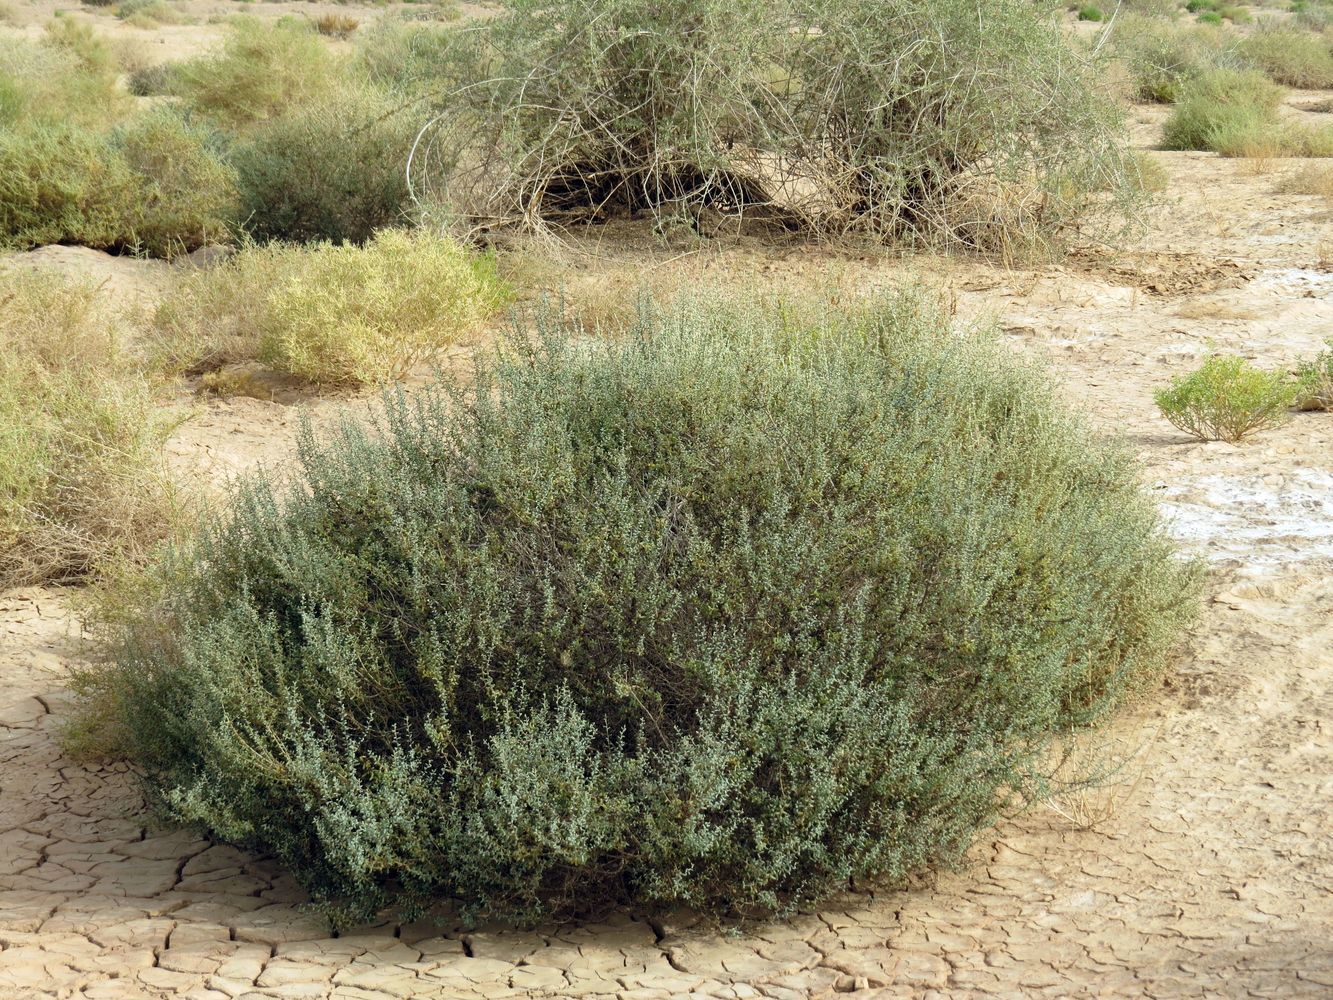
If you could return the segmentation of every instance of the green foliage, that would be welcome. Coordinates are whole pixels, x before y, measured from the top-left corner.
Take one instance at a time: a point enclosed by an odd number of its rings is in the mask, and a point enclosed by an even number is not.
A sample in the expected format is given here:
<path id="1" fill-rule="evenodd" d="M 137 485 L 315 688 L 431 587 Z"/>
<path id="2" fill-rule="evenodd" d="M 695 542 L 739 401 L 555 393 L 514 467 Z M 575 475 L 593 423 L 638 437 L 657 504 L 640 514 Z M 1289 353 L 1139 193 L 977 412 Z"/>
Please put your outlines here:
<path id="1" fill-rule="evenodd" d="M 223 265 L 191 273 L 160 305 L 155 322 L 162 361 L 177 370 L 202 371 L 235 361 L 257 359 L 277 370 L 317 384 L 350 384 L 383 382 L 399 376 L 443 347 L 456 342 L 498 308 L 506 297 L 490 258 L 474 255 L 457 243 L 419 231 L 385 230 L 364 246 L 321 244 L 308 247 L 273 245 L 244 247 Z"/>
<path id="2" fill-rule="evenodd" d="M 1269 372 L 1257 368 L 1239 356 L 1211 355 L 1197 372 L 1173 379 L 1169 387 L 1155 393 L 1155 400 L 1163 415 L 1176 427 L 1202 440 L 1221 440 L 1235 443 L 1252 433 L 1278 425 L 1286 419 L 1296 400 L 1298 385 L 1284 372 Z"/>
<path id="3" fill-rule="evenodd" d="M 250 233 L 258 239 L 317 240 L 365 242 L 375 230 L 402 223 L 410 198 L 404 168 L 419 125 L 417 118 L 372 88 L 344 86 L 335 92 L 298 105 L 259 124 L 232 154 L 241 193 L 241 215 Z"/>
<path id="4" fill-rule="evenodd" d="M 1077 13 L 1078 19 L 1081 21 L 1099 22 L 1103 20 L 1104 15 L 1101 9 L 1094 5 L 1085 5 L 1080 7 Z"/>
<path id="5" fill-rule="evenodd" d="M 1052 733 L 1093 721 L 1155 677 L 1194 606 L 1195 567 L 1176 559 L 1124 453 L 1103 448 L 1056 402 L 1050 386 L 995 343 L 949 331 L 947 316 L 903 298 L 852 312 L 699 304 L 644 312 L 636 331 L 612 342 L 528 327 L 465 382 L 389 399 L 378 431 L 350 425 L 325 445 L 305 437 L 290 486 L 251 478 L 187 546 L 167 556 L 131 606 L 115 608 L 117 663 L 84 690 L 114 709 L 166 815 L 275 856 L 339 917 L 358 920 L 387 903 L 461 897 L 470 913 L 528 920 L 626 899 L 643 904 L 784 907 L 870 878 L 895 883 L 930 864 L 954 859 L 1041 770 Z"/>
<path id="6" fill-rule="evenodd" d="M 1333 48 L 1328 37 L 1323 34 L 1284 26 L 1268 21 L 1257 27 L 1243 42 L 1244 56 L 1277 83 L 1300 88 L 1321 89 L 1333 87 Z"/>
<path id="7" fill-rule="evenodd" d="M 236 182 L 234 170 L 222 158 L 216 136 L 208 129 L 167 106 L 139 116 L 120 127 L 112 136 L 110 149 L 124 160 L 135 180 L 134 207 L 129 220 L 128 237 L 120 241 L 166 258 L 178 252 L 188 252 L 211 243 L 227 242 L 236 210 Z"/>
<path id="8" fill-rule="evenodd" d="M 1111 37 L 1112 50 L 1126 65 L 1134 81 L 1135 95 L 1141 100 L 1171 104 L 1180 98 L 1182 88 L 1194 78 L 1215 69 L 1240 68 L 1243 61 L 1239 54 L 1236 40 L 1226 33 L 1211 27 L 1169 22 L 1134 14 L 1122 16 Z"/>
<path id="9" fill-rule="evenodd" d="M 412 94 L 438 92 L 448 85 L 451 60 L 459 42 L 457 34 L 450 28 L 431 21 L 412 20 L 390 16 L 381 16 L 357 36 L 357 64 L 373 83 L 399 93 Z"/>
<path id="10" fill-rule="evenodd" d="M 1199 14 L 1197 20 L 1199 24 L 1214 26 L 1220 26 L 1223 22 L 1223 17 L 1218 11 L 1208 11 Z"/>
<path id="11" fill-rule="evenodd" d="M 1333 338 L 1327 342 L 1329 348 L 1312 360 L 1301 364 L 1297 373 L 1298 390 L 1297 405 L 1301 410 L 1333 410 Z"/>
<path id="12" fill-rule="evenodd" d="M 457 82 L 426 151 L 417 163 L 421 184 L 465 221 L 591 219 L 641 211 L 678 216 L 710 210 L 776 218 L 792 229 L 830 234 L 860 231 L 882 237 L 959 242 L 991 249 L 1047 245 L 1094 207 L 1108 208 L 1107 189 L 1125 194 L 1120 113 L 1097 92 L 1095 65 L 1064 36 L 1054 3 L 1013 0 L 647 0 L 512 0 L 501 14 L 460 33 L 440 77 Z"/>
<path id="13" fill-rule="evenodd" d="M 96 133 L 78 126 L 35 126 L 0 133 L 0 245 L 25 248 L 52 243 L 73 243 L 100 249 L 142 249 L 161 256 L 191 250 L 226 235 L 226 225 L 234 209 L 234 177 L 210 145 L 209 135 L 168 108 L 132 120 L 108 133 Z"/>
<path id="14" fill-rule="evenodd" d="M 130 237 L 128 221 L 136 210 L 134 179 L 124 159 L 111 153 L 106 137 L 72 124 L 0 131 L 0 247 L 25 248 L 64 241 L 99 248 L 118 247 Z"/>
<path id="15" fill-rule="evenodd" d="M 1273 130 L 1277 123 L 1277 109 L 1282 96 L 1282 90 L 1257 71 L 1223 69 L 1208 71 L 1189 81 L 1181 91 L 1180 99 L 1165 126 L 1163 148 L 1181 150 L 1215 150 L 1220 140 L 1235 141 L 1236 136 L 1257 130 L 1262 133 Z"/>
<path id="16" fill-rule="evenodd" d="M 275 115 L 288 106 L 326 91 L 335 77 L 336 60 L 307 21 L 292 19 L 261 21 L 247 16 L 230 19 L 222 50 L 177 64 L 172 90 L 196 110 L 233 129 L 241 129 Z"/>
<path id="17" fill-rule="evenodd" d="M 117 319 L 98 306 L 97 289 L 90 283 L 74 283 L 29 270 L 0 272 L 0 592 L 14 586 L 82 579 L 116 557 L 140 554 L 162 536 L 169 521 L 170 493 L 159 466 L 159 450 L 165 428 L 153 412 L 150 389 L 124 353 Z"/>

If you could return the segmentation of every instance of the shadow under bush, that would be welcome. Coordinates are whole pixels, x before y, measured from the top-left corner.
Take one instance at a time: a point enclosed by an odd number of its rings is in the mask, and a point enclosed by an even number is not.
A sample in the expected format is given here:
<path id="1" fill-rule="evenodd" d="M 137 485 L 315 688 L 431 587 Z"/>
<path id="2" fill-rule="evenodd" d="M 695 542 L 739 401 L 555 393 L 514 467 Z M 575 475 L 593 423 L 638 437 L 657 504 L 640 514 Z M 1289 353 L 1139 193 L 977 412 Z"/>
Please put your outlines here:
<path id="1" fill-rule="evenodd" d="M 134 605 L 119 609 L 116 661 L 100 679 L 101 698 L 120 706 L 131 758 L 145 769 L 165 814 L 251 848 L 274 852 L 339 919 L 363 918 L 383 905 L 459 896 L 472 914 L 528 920 L 614 902 L 779 907 L 870 878 L 890 882 L 957 856 L 1035 778 L 1052 733 L 1090 722 L 1154 678 L 1192 611 L 1195 567 L 1175 557 L 1125 455 L 1100 446 L 1055 401 L 1047 382 L 986 339 L 949 333 L 942 315 L 906 297 L 847 313 L 702 304 L 646 312 L 633 332 L 610 343 L 552 329 L 525 329 L 470 382 L 388 399 L 384 419 L 372 430 L 350 424 L 325 444 L 306 436 L 291 482 L 250 478 L 188 547 L 167 555 Z"/>

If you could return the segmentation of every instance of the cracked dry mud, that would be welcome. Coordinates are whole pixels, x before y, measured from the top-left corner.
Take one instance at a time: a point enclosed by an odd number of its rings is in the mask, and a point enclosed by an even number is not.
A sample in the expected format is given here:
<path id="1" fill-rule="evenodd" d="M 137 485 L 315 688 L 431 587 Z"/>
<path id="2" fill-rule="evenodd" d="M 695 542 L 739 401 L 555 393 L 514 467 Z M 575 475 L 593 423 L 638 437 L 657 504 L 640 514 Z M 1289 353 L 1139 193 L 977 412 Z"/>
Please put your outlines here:
<path id="1" fill-rule="evenodd" d="M 1330 226 L 1323 202 L 1273 194 L 1275 177 L 1199 154 L 1161 155 L 1174 180 L 1145 243 L 1160 255 L 1151 265 L 1131 256 L 1109 269 L 1078 265 L 1018 273 L 940 261 L 961 312 L 997 314 L 1016 350 L 1049 360 L 1061 384 L 1102 430 L 1127 436 L 1184 543 L 1213 563 L 1204 612 L 1165 684 L 1098 736 L 1130 760 L 1103 788 L 1016 816 L 979 840 L 964 867 L 915 890 L 847 896 L 814 913 L 722 931 L 681 914 L 648 921 L 627 913 L 588 925 L 467 931 L 451 922 L 365 927 L 336 937 L 301 905 L 300 889 L 273 862 L 150 824 L 126 766 L 84 767 L 63 757 L 58 740 L 67 666 L 82 656 L 68 594 L 41 589 L 0 595 L 0 998 L 325 998 L 480 997 L 721 998 L 1067 996 L 1298 998 L 1333 995 L 1333 692 L 1333 414 L 1306 414 L 1244 446 L 1191 444 L 1163 423 L 1150 404 L 1153 387 L 1194 366 L 1209 343 L 1282 366 L 1309 355 L 1333 329 L 1333 288 L 1314 279 Z M 255 400 L 209 401 L 172 441 L 173 463 L 207 476 L 281 455 L 295 423 L 291 408 Z M 1188 281 L 1191 260 L 1234 262 L 1217 281 Z M 776 270 L 818 268 L 813 256 L 775 262 Z M 721 254 L 688 277 L 743 263 Z M 892 279 L 896 265 L 870 264 L 866 281 Z"/>

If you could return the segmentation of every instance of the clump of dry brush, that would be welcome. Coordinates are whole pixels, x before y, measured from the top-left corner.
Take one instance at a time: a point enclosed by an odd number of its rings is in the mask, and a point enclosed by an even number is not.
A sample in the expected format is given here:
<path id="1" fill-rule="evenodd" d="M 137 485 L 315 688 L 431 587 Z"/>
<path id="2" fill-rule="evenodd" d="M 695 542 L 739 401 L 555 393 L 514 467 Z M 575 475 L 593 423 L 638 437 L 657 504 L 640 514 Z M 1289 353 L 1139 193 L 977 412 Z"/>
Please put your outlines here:
<path id="1" fill-rule="evenodd" d="M 1052 243 L 1101 208 L 1123 206 L 1131 191 L 1117 111 L 1093 83 L 1093 59 L 1062 34 L 1050 3 L 1014 0 L 510 0 L 503 15 L 459 32 L 447 55 L 449 91 L 444 112 L 421 131 L 410 168 L 419 200 L 442 205 L 465 227 L 598 220 L 619 214 L 678 215 L 696 225 L 709 213 L 756 217 L 819 236 L 861 233 L 887 238 L 964 243 L 996 250 Z"/>

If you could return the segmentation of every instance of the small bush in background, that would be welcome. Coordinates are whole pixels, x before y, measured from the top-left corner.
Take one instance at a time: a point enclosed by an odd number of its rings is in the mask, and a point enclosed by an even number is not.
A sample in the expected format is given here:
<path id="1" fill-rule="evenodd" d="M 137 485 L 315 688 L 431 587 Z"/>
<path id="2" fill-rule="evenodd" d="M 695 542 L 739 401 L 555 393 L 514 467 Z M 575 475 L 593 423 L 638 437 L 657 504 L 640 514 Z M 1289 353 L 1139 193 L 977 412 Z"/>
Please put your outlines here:
<path id="1" fill-rule="evenodd" d="M 81 580 L 111 559 L 141 555 L 164 535 L 170 522 L 171 492 L 160 463 L 160 447 L 167 428 L 155 414 L 150 387 L 126 353 L 117 319 L 99 307 L 96 286 L 31 272 L 0 272 L 0 591 L 20 585 Z"/>
<path id="2" fill-rule="evenodd" d="M 221 50 L 177 64 L 173 77 L 173 92 L 182 97 L 190 107 L 233 129 L 245 129 L 314 94 L 322 93 L 333 83 L 337 61 L 307 21 L 292 19 L 262 21 L 247 17 L 231 18 Z"/>
<path id="3" fill-rule="evenodd" d="M 1101 9 L 1094 5 L 1082 5 L 1077 12 L 1077 16 L 1080 21 L 1100 22 L 1104 19 L 1104 15 Z"/>
<path id="4" fill-rule="evenodd" d="M 1197 372 L 1173 379 L 1169 387 L 1155 393 L 1155 400 L 1164 417 L 1176 427 L 1204 441 L 1220 440 L 1235 443 L 1253 433 L 1279 425 L 1288 418 L 1290 409 L 1296 401 L 1298 386 L 1286 372 L 1263 371 L 1239 356 L 1211 355 Z"/>
<path id="5" fill-rule="evenodd" d="M 1216 150 L 1220 142 L 1235 143 L 1247 135 L 1267 135 L 1279 129 L 1277 111 L 1283 91 L 1258 71 L 1222 69 L 1208 71 L 1190 80 L 1182 87 L 1179 102 L 1173 109 L 1164 129 L 1164 148 L 1179 150 Z"/>
<path id="6" fill-rule="evenodd" d="M 1323 34 L 1281 26 L 1270 21 L 1262 24 L 1246 37 L 1242 45 L 1242 52 L 1247 59 L 1277 83 L 1298 88 L 1323 89 L 1333 87 L 1333 42 Z"/>
<path id="7" fill-rule="evenodd" d="M 452 81 L 453 65 L 462 36 L 451 29 L 434 22 L 405 19 L 387 15 L 378 18 L 357 36 L 356 63 L 374 84 L 401 94 L 417 94 L 444 91 Z"/>
<path id="8" fill-rule="evenodd" d="M 506 297 L 490 258 L 475 255 L 456 242 L 419 231 L 385 230 L 364 246 L 320 244 L 307 247 L 277 245 L 244 247 L 223 265 L 191 274 L 160 304 L 155 323 L 160 354 L 168 367 L 197 372 L 239 360 L 256 359 L 282 372 L 313 383 L 353 385 L 389 381 L 464 336 L 497 310 Z"/>
<path id="9" fill-rule="evenodd" d="M 404 167 L 419 125 L 417 118 L 373 88 L 345 85 L 314 100 L 299 103 L 261 123 L 233 150 L 231 160 L 237 171 L 241 199 L 240 218 L 255 238 L 300 241 L 364 242 L 377 230 L 403 222 L 410 198 Z"/>
<path id="10" fill-rule="evenodd" d="M 340 39 L 347 39 L 359 28 L 359 21 L 347 15 L 335 14 L 327 14 L 317 17 L 314 21 L 315 28 L 319 34 Z"/>
<path id="11" fill-rule="evenodd" d="M 797 303 L 781 309 L 707 302 L 645 311 L 631 335 L 608 342 L 550 328 L 526 329 L 465 384 L 394 398 L 379 429 L 350 426 L 327 444 L 306 439 L 290 486 L 253 478 L 115 614 L 118 663 L 85 687 L 92 712 L 110 707 L 168 816 L 278 857 L 341 921 L 365 918 L 387 904 L 461 898 L 468 914 L 530 921 L 620 902 L 718 909 L 791 906 L 871 879 L 892 884 L 960 854 L 1015 793 L 1039 781 L 1053 735 L 1095 720 L 1155 678 L 1194 606 L 1196 568 L 1177 559 L 1125 455 L 1101 447 L 1056 402 L 1050 386 L 997 345 L 951 331 L 943 314 L 904 298 L 843 313 Z"/>
<path id="12" fill-rule="evenodd" d="M 176 24 L 182 21 L 180 13 L 166 0 L 123 0 L 117 7 L 116 16 L 134 26 L 150 28 L 162 24 Z"/>
<path id="13" fill-rule="evenodd" d="M 1111 37 L 1112 51 L 1126 64 L 1134 81 L 1135 95 L 1141 100 L 1171 104 L 1180 98 L 1182 89 L 1190 80 L 1215 69 L 1240 68 L 1243 62 L 1238 50 L 1238 41 L 1226 33 L 1206 26 L 1169 22 L 1131 13 L 1123 15 Z"/>
<path id="14" fill-rule="evenodd" d="M 1333 339 L 1330 339 L 1326 350 L 1313 360 L 1301 364 L 1297 373 L 1298 390 L 1297 405 L 1301 410 L 1333 410 Z"/>

